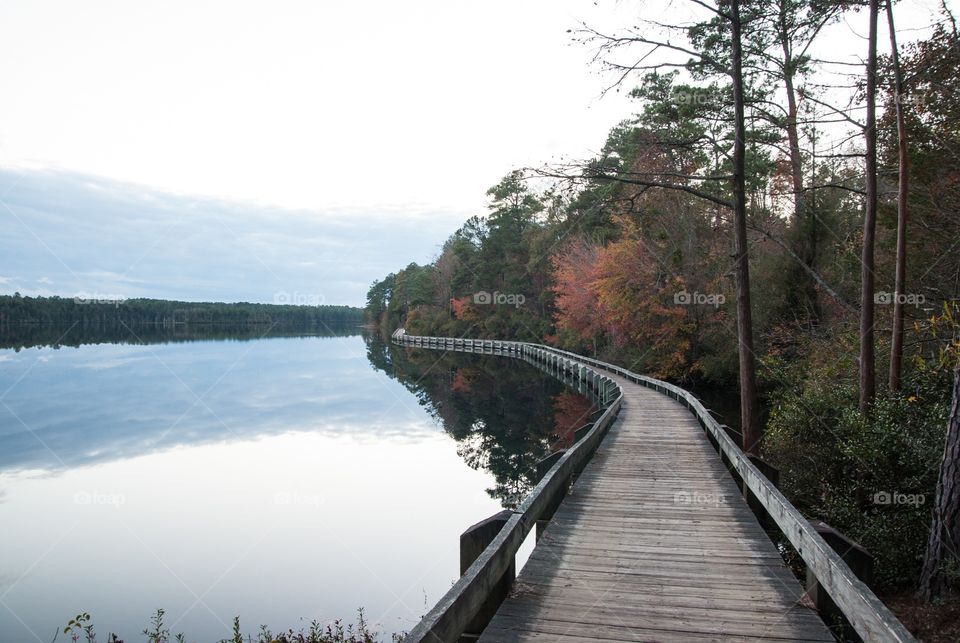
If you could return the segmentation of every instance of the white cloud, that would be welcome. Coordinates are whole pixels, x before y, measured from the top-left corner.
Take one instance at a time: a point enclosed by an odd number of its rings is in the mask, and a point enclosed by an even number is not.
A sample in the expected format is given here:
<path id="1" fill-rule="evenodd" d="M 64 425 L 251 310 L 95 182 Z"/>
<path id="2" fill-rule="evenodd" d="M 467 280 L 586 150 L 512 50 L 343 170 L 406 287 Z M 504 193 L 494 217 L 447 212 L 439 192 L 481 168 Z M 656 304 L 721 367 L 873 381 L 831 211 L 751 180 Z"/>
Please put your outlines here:
<path id="1" fill-rule="evenodd" d="M 0 236 L 0 254 L 15 265 L 25 281 L 47 287 L 19 289 L 23 295 L 81 296 L 90 299 L 117 299 L 143 297 L 194 300 L 274 302 L 281 293 L 298 293 L 309 301 L 362 306 L 369 283 L 413 261 L 426 262 L 467 216 L 467 212 L 431 212 L 395 207 L 393 214 L 357 209 L 292 210 L 178 195 L 84 175 L 46 170 L 13 172 L 0 170 L 0 184 L 11 185 L 3 199 L 15 217 Z M 16 284 L 4 284 L 11 291 Z"/>

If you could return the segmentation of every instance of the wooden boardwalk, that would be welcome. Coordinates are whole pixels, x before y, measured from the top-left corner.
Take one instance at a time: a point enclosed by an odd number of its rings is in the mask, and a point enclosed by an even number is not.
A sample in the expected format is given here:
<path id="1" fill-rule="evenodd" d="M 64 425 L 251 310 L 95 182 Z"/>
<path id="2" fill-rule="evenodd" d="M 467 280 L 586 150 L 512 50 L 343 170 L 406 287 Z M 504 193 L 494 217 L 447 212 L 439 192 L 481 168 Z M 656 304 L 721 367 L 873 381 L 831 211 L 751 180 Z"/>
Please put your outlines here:
<path id="1" fill-rule="evenodd" d="M 695 396 L 672 384 L 635 373 L 621 367 L 540 344 L 500 340 L 415 336 L 399 328 L 391 339 L 400 346 L 501 355 L 527 361 L 602 401 L 605 407 L 598 418 L 578 431 L 574 445 L 541 461 L 541 479 L 520 504 L 473 525 L 461 535 L 461 576 L 404 639 L 412 643 L 452 643 L 479 639 L 486 642 L 707 641 L 834 641 L 813 605 L 850 626 L 846 631 L 870 642 L 912 643 L 916 640 L 862 580 L 869 577 L 870 554 L 837 531 L 800 513 L 766 476 L 773 468 L 745 454 Z M 806 566 L 808 598 L 757 521 L 753 509 L 774 524 Z M 546 522 L 547 526 L 518 578 L 514 579 L 515 557 L 527 533 Z M 753 510 L 744 501 L 739 484 L 749 491 Z"/>
<path id="2" fill-rule="evenodd" d="M 834 641 L 818 614 L 804 604 L 801 585 L 785 565 L 743 498 L 740 491 L 689 410 L 665 395 L 615 376 L 624 396 L 619 417 L 555 514 L 505 600 L 481 636 L 481 642 L 671 641 Z"/>

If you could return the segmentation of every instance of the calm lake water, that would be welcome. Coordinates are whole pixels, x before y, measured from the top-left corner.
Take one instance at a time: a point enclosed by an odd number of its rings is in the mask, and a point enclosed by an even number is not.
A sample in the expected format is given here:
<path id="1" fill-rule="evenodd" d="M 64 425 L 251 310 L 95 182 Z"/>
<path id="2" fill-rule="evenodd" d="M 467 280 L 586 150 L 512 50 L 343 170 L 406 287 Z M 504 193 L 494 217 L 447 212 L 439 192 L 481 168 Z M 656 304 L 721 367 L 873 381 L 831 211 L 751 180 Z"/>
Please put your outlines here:
<path id="1" fill-rule="evenodd" d="M 47 642 L 75 613 L 89 611 L 101 641 L 112 631 L 128 642 L 138 640 L 155 610 L 165 608 L 167 627 L 195 641 L 215 641 L 227 636 L 233 617 L 240 614 L 243 631 L 253 633 L 264 623 L 275 631 L 339 618 L 354 621 L 358 606 L 384 634 L 409 629 L 459 576 L 458 536 L 466 527 L 515 502 L 531 487 L 535 462 L 586 421 L 591 403 L 531 366 L 508 358 L 399 349 L 349 328 L 336 336 L 261 336 L 256 332 L 143 330 L 134 336 L 46 329 L 29 337 L 5 338 L 0 356 L 0 642 Z"/>

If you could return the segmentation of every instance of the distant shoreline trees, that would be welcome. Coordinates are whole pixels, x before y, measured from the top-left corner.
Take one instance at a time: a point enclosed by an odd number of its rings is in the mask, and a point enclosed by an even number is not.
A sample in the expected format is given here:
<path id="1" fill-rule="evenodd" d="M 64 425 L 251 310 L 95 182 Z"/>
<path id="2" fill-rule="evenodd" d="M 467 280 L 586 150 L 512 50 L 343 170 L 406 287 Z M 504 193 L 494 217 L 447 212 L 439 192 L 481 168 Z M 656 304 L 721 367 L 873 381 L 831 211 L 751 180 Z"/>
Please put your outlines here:
<path id="1" fill-rule="evenodd" d="M 251 303 L 189 302 L 153 299 L 131 299 L 119 300 L 49 297 L 25 297 L 17 293 L 13 295 L 0 295 L 0 332 L 7 326 L 30 324 L 77 324 L 84 327 L 94 326 L 212 324 L 230 324 L 234 325 L 265 324 L 288 326 L 307 326 L 321 324 L 362 323 L 364 310 L 356 307 L 335 305 L 304 306 Z"/>

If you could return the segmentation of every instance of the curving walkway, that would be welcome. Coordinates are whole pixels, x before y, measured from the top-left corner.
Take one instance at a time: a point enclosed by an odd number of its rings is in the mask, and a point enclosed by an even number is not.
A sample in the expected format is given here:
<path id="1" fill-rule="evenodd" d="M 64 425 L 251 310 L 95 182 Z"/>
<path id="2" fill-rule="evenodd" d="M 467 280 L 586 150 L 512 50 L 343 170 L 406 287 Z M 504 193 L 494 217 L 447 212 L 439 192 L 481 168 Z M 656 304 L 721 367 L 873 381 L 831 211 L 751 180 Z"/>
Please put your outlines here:
<path id="1" fill-rule="evenodd" d="M 620 415 L 554 515 L 508 596 L 479 639 L 484 642 L 527 641 L 834 641 L 817 613 L 802 604 L 803 590 L 746 504 L 738 488 L 689 410 L 669 397 L 619 377 L 613 377 L 624 391 Z"/>
<path id="2" fill-rule="evenodd" d="M 502 521 L 498 532 L 479 523 L 463 534 L 473 539 L 486 532 L 484 548 L 445 595 L 404 639 L 431 643 L 476 640 L 475 630 L 482 642 L 711 641 L 830 641 L 834 639 L 744 499 L 737 478 L 806 564 L 808 583 L 817 590 L 817 604 L 840 612 L 863 640 L 905 642 L 916 640 L 844 561 L 858 546 L 834 530 L 831 543 L 779 492 L 693 395 L 676 386 L 604 362 L 534 343 L 409 335 L 398 328 L 392 341 L 407 347 L 503 355 L 528 361 L 586 390 L 608 404 L 603 413 L 566 452 L 554 454 L 542 479 L 518 507 L 491 518 Z M 520 575 L 511 584 L 514 555 L 535 523 L 550 520 Z"/>

